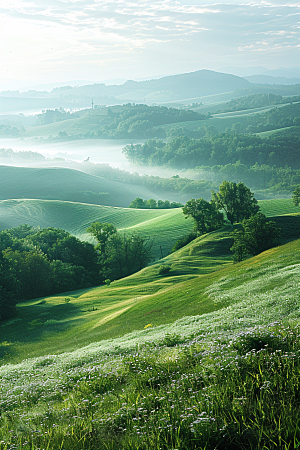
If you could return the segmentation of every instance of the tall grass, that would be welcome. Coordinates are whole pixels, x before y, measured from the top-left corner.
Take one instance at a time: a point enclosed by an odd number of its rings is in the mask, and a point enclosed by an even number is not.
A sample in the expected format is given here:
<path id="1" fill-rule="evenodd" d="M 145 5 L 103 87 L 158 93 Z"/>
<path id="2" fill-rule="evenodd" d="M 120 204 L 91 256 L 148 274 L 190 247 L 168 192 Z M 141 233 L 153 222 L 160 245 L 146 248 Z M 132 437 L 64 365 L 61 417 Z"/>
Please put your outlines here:
<path id="1" fill-rule="evenodd" d="M 300 330 L 298 325 L 300 316 L 299 289 L 300 269 L 299 258 L 299 242 L 293 242 L 281 248 L 271 250 L 234 266 L 230 276 L 229 268 L 219 272 L 218 279 L 206 287 L 206 295 L 220 306 L 219 310 L 199 316 L 185 317 L 171 324 L 156 326 L 148 322 L 143 331 L 137 331 L 117 339 L 98 342 L 72 352 L 29 359 L 17 364 L 7 364 L 0 367 L 1 384 L 0 411 L 0 450 L 19 449 L 32 450 L 51 449 L 164 450 L 175 449 L 186 450 L 243 449 L 288 450 L 300 448 L 299 408 L 300 404 Z M 178 290 L 178 302 L 182 291 Z"/>

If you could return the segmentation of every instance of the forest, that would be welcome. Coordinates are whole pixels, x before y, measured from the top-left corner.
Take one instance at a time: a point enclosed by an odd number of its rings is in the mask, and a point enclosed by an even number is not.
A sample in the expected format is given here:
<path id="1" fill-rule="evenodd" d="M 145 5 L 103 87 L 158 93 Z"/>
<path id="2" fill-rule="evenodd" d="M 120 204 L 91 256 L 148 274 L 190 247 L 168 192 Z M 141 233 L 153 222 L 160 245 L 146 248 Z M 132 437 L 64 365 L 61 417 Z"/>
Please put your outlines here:
<path id="1" fill-rule="evenodd" d="M 264 138 L 258 136 L 237 134 L 224 133 L 215 135 L 208 138 L 196 139 L 192 139 L 186 136 L 174 138 L 166 143 L 161 140 L 149 140 L 145 144 L 127 145 L 123 151 L 127 159 L 134 164 L 154 166 L 165 166 L 180 169 L 185 169 L 209 166 L 207 167 L 241 164 L 249 168 L 256 165 L 262 166 L 263 165 L 280 168 L 291 167 L 295 170 L 300 168 L 300 159 L 299 150 L 300 140 L 299 129 L 295 128 L 281 133 L 274 134 Z"/>
<path id="2" fill-rule="evenodd" d="M 136 235 L 126 236 L 118 233 L 114 225 L 96 222 L 91 224 L 88 230 L 98 243 L 95 247 L 92 243 L 82 241 L 64 230 L 52 228 L 40 229 L 25 224 L 0 232 L 0 269 L 1 273 L 0 286 L 0 321 L 16 316 L 16 305 L 18 301 L 31 299 L 62 292 L 94 286 L 129 275 L 143 268 L 151 260 L 151 249 L 152 243 L 146 238 Z"/>

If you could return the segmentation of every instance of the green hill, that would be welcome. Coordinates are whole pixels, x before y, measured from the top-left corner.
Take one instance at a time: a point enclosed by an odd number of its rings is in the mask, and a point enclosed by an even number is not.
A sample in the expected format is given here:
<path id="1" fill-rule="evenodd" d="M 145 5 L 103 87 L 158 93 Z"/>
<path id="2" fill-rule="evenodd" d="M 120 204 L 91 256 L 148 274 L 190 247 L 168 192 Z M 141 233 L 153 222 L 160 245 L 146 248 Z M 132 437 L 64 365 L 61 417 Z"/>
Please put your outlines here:
<path id="1" fill-rule="evenodd" d="M 112 223 L 121 231 L 130 232 L 136 232 L 149 237 L 154 240 L 153 247 L 153 255 L 156 259 L 167 255 L 177 240 L 191 231 L 193 227 L 192 221 L 184 218 L 181 208 L 165 210 L 145 210 L 94 205 L 76 202 L 68 202 L 52 200 L 17 199 L 0 201 L 0 230 L 16 227 L 24 223 L 34 226 L 62 228 L 83 240 L 91 240 L 86 230 L 91 223 L 96 221 Z M 258 201 L 262 212 L 269 217 L 280 215 L 298 213 L 299 209 L 294 206 L 291 199 L 279 199 Z"/>
<path id="2" fill-rule="evenodd" d="M 155 198 L 158 196 L 143 186 L 133 185 L 120 181 L 115 181 L 105 178 L 88 174 L 77 170 L 65 168 L 32 168 L 8 166 L 0 166 L 0 199 L 8 199 L 33 198 L 44 199 L 89 202 L 105 205 L 127 207 L 133 199 L 139 196 L 145 198 Z"/>
<path id="3" fill-rule="evenodd" d="M 19 359 L 25 356 L 35 356 L 72 350 L 98 340 L 120 337 L 135 330 L 141 330 L 148 325 L 155 326 L 171 323 L 183 317 L 207 314 L 242 300 L 242 297 L 229 297 L 225 290 L 237 288 L 246 293 L 247 283 L 254 279 L 259 280 L 253 288 L 257 294 L 272 288 L 273 279 L 279 269 L 288 264 L 297 264 L 299 255 L 300 241 L 295 241 L 285 246 L 276 248 L 238 264 L 232 264 L 232 255 L 230 248 L 233 242 L 231 235 L 232 231 L 229 227 L 222 230 L 203 235 L 185 247 L 155 264 L 129 277 L 115 281 L 111 285 L 71 292 L 19 304 L 19 318 L 3 324 L 2 328 L 9 346 L 3 345 L 2 352 L 10 354 L 14 358 Z M 291 234 L 285 231 L 282 237 L 283 241 L 300 236 L 299 214 L 294 216 L 282 216 L 277 219 L 283 230 L 297 230 Z M 159 275 L 158 270 L 161 264 L 166 264 L 172 267 L 168 275 Z M 284 288 L 284 277 L 282 282 L 276 281 L 275 285 Z M 213 300 L 212 292 L 221 298 L 217 301 Z M 225 285 L 224 293 L 219 289 Z M 266 274 L 270 274 L 269 282 Z"/>
<path id="4" fill-rule="evenodd" d="M 41 448 L 75 450 L 89 450 L 100 448 L 111 450 L 150 450 L 154 448 L 190 450 L 224 448 L 244 448 L 289 449 L 280 443 L 297 443 L 299 406 L 297 387 L 299 383 L 299 314 L 300 239 L 269 250 L 238 264 L 232 264 L 230 252 L 230 227 L 201 237 L 163 260 L 172 267 L 168 275 L 158 275 L 159 264 L 153 265 L 129 277 L 106 286 L 67 293 L 18 304 L 19 316 L 0 325 L 1 390 L 0 449 L 37 450 Z M 276 217 L 285 229 L 299 229 L 299 215 Z"/>
<path id="5" fill-rule="evenodd" d="M 192 231 L 193 225 L 192 220 L 185 220 L 183 213 L 181 208 L 160 210 L 156 209 L 148 210 L 143 210 L 94 205 L 81 203 L 45 200 L 36 200 L 20 199 L 18 200 L 10 200 L 0 201 L 0 230 L 12 228 L 24 223 L 34 226 L 39 226 L 43 228 L 50 227 L 62 228 L 83 240 L 91 240 L 91 237 L 85 232 L 91 223 L 97 221 L 111 223 L 116 226 L 118 230 L 131 233 L 136 232 L 149 237 L 154 240 L 152 251 L 154 259 L 161 258 L 161 252 L 164 256 L 168 254 L 175 243 L 177 239 Z"/>

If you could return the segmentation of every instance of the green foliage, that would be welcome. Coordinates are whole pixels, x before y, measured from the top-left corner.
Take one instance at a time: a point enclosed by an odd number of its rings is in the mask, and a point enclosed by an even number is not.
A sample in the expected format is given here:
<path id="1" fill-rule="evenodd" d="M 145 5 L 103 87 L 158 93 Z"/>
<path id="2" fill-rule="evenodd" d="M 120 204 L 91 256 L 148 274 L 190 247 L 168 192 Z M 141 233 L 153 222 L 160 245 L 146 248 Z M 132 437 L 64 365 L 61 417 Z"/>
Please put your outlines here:
<path id="1" fill-rule="evenodd" d="M 78 112 L 72 113 L 68 111 L 66 111 L 62 108 L 61 108 L 53 110 L 49 109 L 44 111 L 40 114 L 37 115 L 37 118 L 36 125 L 45 125 L 53 123 L 58 122 L 77 117 L 79 117 L 80 113 Z"/>
<path id="2" fill-rule="evenodd" d="M 163 209 L 178 208 L 184 206 L 179 202 L 171 202 L 168 200 L 163 201 L 161 200 L 156 201 L 155 199 L 143 200 L 142 198 L 138 197 L 132 201 L 129 206 L 129 208 L 144 209 Z"/>
<path id="3" fill-rule="evenodd" d="M 87 230 L 88 233 L 92 234 L 94 238 L 98 241 L 98 247 L 102 255 L 106 253 L 107 245 L 110 240 L 117 232 L 117 230 L 115 226 L 109 223 L 107 223 L 93 222 Z"/>
<path id="4" fill-rule="evenodd" d="M 277 95 L 270 93 L 264 93 L 260 94 L 253 94 L 246 96 L 237 98 L 231 100 L 222 107 L 218 109 L 215 113 L 226 112 L 230 112 L 258 108 L 271 105 L 278 104 L 282 102 L 287 102 L 281 95 Z"/>
<path id="5" fill-rule="evenodd" d="M 297 186 L 295 190 L 293 192 L 293 197 L 292 197 L 294 205 L 297 206 L 299 206 L 300 200 L 300 186 Z"/>
<path id="6" fill-rule="evenodd" d="M 123 151 L 127 159 L 134 164 L 139 164 L 153 166 L 166 166 L 179 169 L 192 169 L 198 166 L 208 166 L 234 164 L 238 162 L 244 165 L 248 168 L 256 164 L 280 167 L 291 167 L 294 169 L 300 169 L 300 157 L 298 153 L 299 144 L 300 140 L 298 128 L 292 129 L 284 133 L 276 133 L 264 138 L 255 135 L 223 133 L 222 134 L 214 133 L 199 139 L 192 139 L 187 136 L 182 136 L 174 137 L 166 143 L 159 140 L 150 140 L 142 144 L 126 146 Z M 242 129 L 238 128 L 238 133 L 242 133 Z"/>
<path id="7" fill-rule="evenodd" d="M 171 266 L 170 265 L 162 264 L 164 265 L 160 265 L 158 269 L 158 274 L 161 275 L 165 275 L 169 274 L 170 270 L 171 270 Z"/>
<path id="8" fill-rule="evenodd" d="M 109 281 L 127 276 L 141 269 L 147 265 L 151 258 L 151 252 L 152 242 L 148 239 L 136 234 L 129 236 L 117 234 L 117 230 L 112 224 L 95 222 L 86 230 L 93 235 L 97 240 L 99 245 L 95 248 L 99 250 L 100 256 L 99 261 L 101 261 L 101 272 Z"/>
<path id="9" fill-rule="evenodd" d="M 186 203 L 186 204 L 183 208 L 183 212 L 186 216 L 186 218 L 190 216 L 193 218 L 195 224 L 194 229 L 197 233 L 202 234 L 221 228 L 224 224 L 223 213 L 219 212 L 214 203 L 205 201 L 202 197 L 199 199 L 192 199 Z"/>
<path id="10" fill-rule="evenodd" d="M 219 188 L 219 193 L 212 192 L 212 202 L 216 208 L 221 209 L 225 212 L 227 218 L 230 222 L 232 224 L 248 218 L 252 215 L 258 213 L 259 207 L 253 193 L 241 182 L 237 184 L 233 182 L 223 181 Z"/>
<path id="11" fill-rule="evenodd" d="M 231 249 L 234 253 L 234 260 L 238 262 L 248 255 L 255 255 L 264 251 L 276 245 L 280 234 L 280 230 L 276 226 L 274 221 L 267 221 L 265 215 L 259 212 L 249 218 L 250 219 L 244 219 L 242 223 L 242 230 L 234 230 L 234 243 Z"/>
<path id="12" fill-rule="evenodd" d="M 42 229 L 37 229 L 24 224 L 14 229 L 6 230 L 0 233 L 0 243 L 2 271 L 2 280 L 0 284 L 1 297 L 0 319 L 6 319 L 16 313 L 15 304 L 19 299 L 30 299 L 68 290 L 91 286 L 101 282 L 97 260 L 97 254 L 92 244 L 81 241 L 63 230 L 54 228 Z"/>
<path id="13" fill-rule="evenodd" d="M 108 244 L 106 250 L 105 256 L 102 260 L 104 274 L 111 280 L 114 280 L 128 276 L 144 268 L 151 260 L 151 256 L 152 241 L 145 237 L 135 234 L 127 236 L 125 235 L 114 234 Z"/>

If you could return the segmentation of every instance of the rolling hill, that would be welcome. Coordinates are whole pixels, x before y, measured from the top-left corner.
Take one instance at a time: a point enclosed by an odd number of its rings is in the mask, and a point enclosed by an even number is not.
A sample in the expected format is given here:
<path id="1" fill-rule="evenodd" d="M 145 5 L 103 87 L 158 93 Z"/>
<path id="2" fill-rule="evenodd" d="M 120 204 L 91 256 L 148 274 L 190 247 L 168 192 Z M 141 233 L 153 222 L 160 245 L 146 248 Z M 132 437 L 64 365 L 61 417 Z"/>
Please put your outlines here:
<path id="1" fill-rule="evenodd" d="M 101 177 L 88 174 L 74 169 L 58 168 L 54 167 L 50 168 L 32 168 L 8 166 L 0 166 L 0 199 L 13 199 L 28 198 L 32 199 L 36 198 L 43 199 L 81 201 L 85 195 L 88 201 L 89 195 L 94 195 L 98 204 L 113 206 L 126 207 L 130 204 L 133 199 L 137 197 L 152 198 L 158 196 L 143 186 L 132 185 L 124 182 L 111 180 Z"/>
<path id="2" fill-rule="evenodd" d="M 77 450 L 104 448 L 111 450 L 152 450 L 154 440 L 166 450 L 174 447 L 186 450 L 225 448 L 251 448 L 263 448 L 274 450 L 279 442 L 292 442 L 298 436 L 299 334 L 299 313 L 300 239 L 269 250 L 237 264 L 232 264 L 230 249 L 232 231 L 229 227 L 200 237 L 162 261 L 128 277 L 104 286 L 28 301 L 18 305 L 19 317 L 0 324 L 0 373 L 1 385 L 0 450 L 12 448 L 30 450 L 39 448 Z M 274 218 L 287 230 L 299 229 L 300 214 Z M 172 267 L 168 275 L 159 275 L 159 267 L 162 262 Z"/>
<path id="3" fill-rule="evenodd" d="M 242 305 L 247 303 L 246 310 L 254 320 L 263 323 L 265 319 L 260 312 L 252 311 L 246 299 L 250 292 L 256 302 L 269 302 L 271 297 L 275 295 L 279 299 L 287 289 L 297 289 L 293 279 L 298 276 L 300 241 L 295 240 L 280 247 L 272 249 L 238 264 L 232 264 L 232 254 L 230 250 L 232 243 L 232 228 L 228 227 L 202 236 L 181 249 L 158 262 L 126 278 L 115 281 L 109 286 L 104 286 L 71 292 L 18 304 L 19 318 L 3 324 L 1 328 L 9 345 L 2 344 L 2 356 L 5 352 L 15 360 L 47 354 L 73 350 L 93 342 L 105 339 L 119 338 L 126 334 L 149 327 L 175 323 L 170 329 L 177 330 L 175 321 L 185 316 L 202 317 L 204 322 L 206 315 L 215 312 L 220 319 L 223 313 L 228 319 L 236 307 L 242 313 Z M 294 216 L 282 216 L 277 218 L 283 229 L 297 230 L 291 238 L 300 237 L 299 214 Z M 160 275 L 158 270 L 161 264 L 167 264 L 172 268 L 167 275 Z M 282 242 L 291 237 L 285 235 Z M 297 310 L 290 314 L 297 316 Z M 273 311 L 275 321 L 277 312 Z M 278 311 L 286 306 L 281 305 Z M 232 323 L 233 327 L 239 326 Z"/>
<path id="4" fill-rule="evenodd" d="M 163 210 L 135 209 L 95 205 L 76 202 L 68 202 L 53 200 L 12 199 L 0 201 L 0 230 L 16 227 L 24 223 L 41 228 L 51 227 L 62 228 L 83 240 L 92 240 L 85 231 L 91 223 L 96 221 L 112 223 L 119 231 L 130 232 L 136 232 L 153 239 L 153 257 L 157 259 L 167 255 L 177 240 L 192 231 L 193 225 L 192 219 L 186 220 L 180 208 Z M 259 204 L 263 213 L 268 217 L 287 214 L 297 214 L 299 210 L 293 203 L 291 199 L 282 199 L 278 200 L 260 200 Z"/>
<path id="5" fill-rule="evenodd" d="M 119 231 L 132 233 L 137 232 L 154 240 L 152 251 L 154 259 L 160 258 L 161 254 L 165 255 L 169 253 L 177 239 L 191 232 L 193 225 L 191 220 L 185 220 L 181 208 L 177 209 L 161 210 L 143 210 L 84 204 L 85 203 L 56 201 L 19 199 L 20 200 L 8 200 L 0 202 L 0 230 L 12 228 L 24 223 L 34 226 L 39 226 L 43 228 L 51 226 L 64 229 L 74 235 L 84 240 L 91 240 L 91 237 L 85 232 L 91 223 L 97 221 L 111 223 L 116 226 Z"/>

